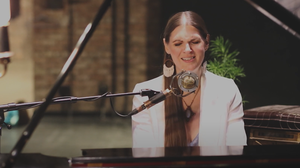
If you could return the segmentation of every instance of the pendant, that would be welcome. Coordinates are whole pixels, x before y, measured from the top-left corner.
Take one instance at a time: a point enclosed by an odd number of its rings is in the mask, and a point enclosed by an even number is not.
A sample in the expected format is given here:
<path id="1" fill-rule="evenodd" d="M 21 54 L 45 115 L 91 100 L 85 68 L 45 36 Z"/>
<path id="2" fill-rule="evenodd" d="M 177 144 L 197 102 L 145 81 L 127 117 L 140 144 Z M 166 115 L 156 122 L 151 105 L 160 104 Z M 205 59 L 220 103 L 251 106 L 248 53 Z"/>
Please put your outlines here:
<path id="1" fill-rule="evenodd" d="M 187 121 L 188 120 L 194 115 L 193 111 L 192 111 L 190 106 L 189 105 L 185 111 Z"/>

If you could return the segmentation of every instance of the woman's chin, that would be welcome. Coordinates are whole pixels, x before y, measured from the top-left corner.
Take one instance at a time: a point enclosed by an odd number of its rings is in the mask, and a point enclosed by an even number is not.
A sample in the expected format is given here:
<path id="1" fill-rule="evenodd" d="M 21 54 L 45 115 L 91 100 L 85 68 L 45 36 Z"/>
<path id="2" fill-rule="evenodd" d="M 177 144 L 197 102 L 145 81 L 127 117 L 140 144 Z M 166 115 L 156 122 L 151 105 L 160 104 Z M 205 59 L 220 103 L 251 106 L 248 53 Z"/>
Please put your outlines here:
<path id="1" fill-rule="evenodd" d="M 196 73 L 199 77 L 201 74 L 201 66 L 199 66 L 193 69 L 188 70 L 191 72 L 192 72 Z"/>
<path id="2" fill-rule="evenodd" d="M 183 69 L 179 69 L 181 70 L 177 69 L 177 73 L 179 73 L 183 71 L 188 71 L 196 73 L 198 75 L 199 75 L 201 70 L 201 66 L 196 66 L 198 67 L 187 67 Z"/>

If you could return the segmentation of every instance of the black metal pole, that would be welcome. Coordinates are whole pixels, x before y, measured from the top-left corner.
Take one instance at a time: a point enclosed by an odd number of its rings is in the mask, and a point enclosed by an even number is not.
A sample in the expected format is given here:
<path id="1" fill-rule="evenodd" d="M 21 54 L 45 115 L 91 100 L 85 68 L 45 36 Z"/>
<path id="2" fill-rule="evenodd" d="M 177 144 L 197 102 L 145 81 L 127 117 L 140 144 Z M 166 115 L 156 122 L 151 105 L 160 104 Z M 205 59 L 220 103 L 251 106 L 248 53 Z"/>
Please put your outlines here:
<path id="1" fill-rule="evenodd" d="M 9 42 L 8 33 L 8 26 L 0 26 L 0 50 L 1 54 L 3 52 L 9 52 L 10 50 Z"/>
<path id="2" fill-rule="evenodd" d="M 10 62 L 10 58 L 8 58 L 12 55 L 10 51 L 9 41 L 8 32 L 8 26 L 0 26 L 0 64 L 3 64 L 4 68 L 5 69 L 1 72 L 0 73 L 0 78 L 4 76 L 7 70 L 8 63 Z"/>
<path id="3" fill-rule="evenodd" d="M 10 168 L 14 165 L 15 161 L 21 152 L 23 148 L 35 129 L 42 118 L 46 109 L 52 101 L 52 99 L 59 88 L 67 76 L 68 74 L 72 69 L 83 50 L 88 41 L 92 35 L 98 24 L 107 10 L 110 5 L 112 0 L 105 0 L 101 6 L 100 7 L 92 23 L 89 23 L 85 29 L 83 33 L 79 39 L 75 47 L 62 69 L 54 85 L 49 92 L 45 100 L 41 105 L 35 112 L 33 116 L 25 130 L 22 134 L 20 138 L 12 150 L 10 154 L 2 164 L 1 167 L 6 168 Z"/>

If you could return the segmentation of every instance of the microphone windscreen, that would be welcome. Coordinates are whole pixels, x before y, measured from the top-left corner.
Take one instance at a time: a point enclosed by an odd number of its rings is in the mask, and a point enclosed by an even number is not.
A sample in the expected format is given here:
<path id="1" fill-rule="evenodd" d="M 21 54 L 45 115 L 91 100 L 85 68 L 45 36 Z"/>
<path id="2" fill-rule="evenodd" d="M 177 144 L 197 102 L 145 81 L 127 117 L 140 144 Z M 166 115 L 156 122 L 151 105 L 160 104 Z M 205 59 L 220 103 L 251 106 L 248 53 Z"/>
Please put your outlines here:
<path id="1" fill-rule="evenodd" d="M 178 85 L 181 90 L 187 92 L 192 92 L 196 90 L 198 88 L 199 84 L 199 80 L 198 76 L 194 73 L 189 71 L 187 71 L 185 72 L 179 76 L 178 81 Z"/>

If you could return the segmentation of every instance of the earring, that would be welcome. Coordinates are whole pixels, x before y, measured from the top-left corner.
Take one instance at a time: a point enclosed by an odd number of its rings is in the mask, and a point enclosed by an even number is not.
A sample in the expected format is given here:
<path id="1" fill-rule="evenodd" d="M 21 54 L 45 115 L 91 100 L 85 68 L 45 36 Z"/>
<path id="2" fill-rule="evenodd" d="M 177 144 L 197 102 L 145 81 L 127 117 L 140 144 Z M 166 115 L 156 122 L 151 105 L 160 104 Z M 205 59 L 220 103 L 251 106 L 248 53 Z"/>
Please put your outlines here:
<path id="1" fill-rule="evenodd" d="M 174 73 L 174 64 L 172 60 L 173 59 L 167 58 L 164 64 L 163 69 L 163 73 L 165 77 L 171 77 Z"/>

